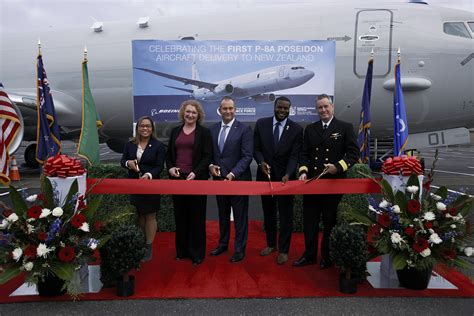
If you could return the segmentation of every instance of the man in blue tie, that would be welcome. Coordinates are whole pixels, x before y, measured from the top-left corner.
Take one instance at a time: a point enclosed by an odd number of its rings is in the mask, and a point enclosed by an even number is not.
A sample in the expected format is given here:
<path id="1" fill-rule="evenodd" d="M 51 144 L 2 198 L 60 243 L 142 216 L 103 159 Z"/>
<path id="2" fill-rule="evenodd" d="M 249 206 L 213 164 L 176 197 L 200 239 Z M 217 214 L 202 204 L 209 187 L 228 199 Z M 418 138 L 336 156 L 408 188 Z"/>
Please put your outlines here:
<path id="1" fill-rule="evenodd" d="M 217 123 L 210 128 L 212 137 L 213 147 L 213 159 L 209 169 L 210 173 L 214 180 L 232 181 L 239 180 L 251 181 L 251 176 L 250 165 L 253 155 L 253 142 L 252 131 L 250 127 L 235 119 L 236 109 L 234 100 L 229 97 L 225 97 L 221 100 L 219 111 L 222 118 L 222 122 Z M 230 237 L 230 215 L 232 210 L 234 218 L 235 234 L 234 253 L 229 261 L 233 262 L 237 262 L 244 259 L 248 233 L 248 211 L 249 197 L 233 195 L 231 196 L 221 196 L 216 196 L 219 214 L 219 226 L 220 230 L 219 245 L 209 254 L 212 256 L 217 256 L 227 251 Z"/>
<path id="2" fill-rule="evenodd" d="M 291 179 L 295 179 L 299 152 L 301 148 L 303 139 L 303 130 L 299 125 L 288 118 L 290 110 L 291 102 L 287 97 L 280 97 L 275 100 L 274 109 L 274 116 L 260 119 L 256 123 L 254 135 L 254 157 L 259 167 L 257 170 L 257 181 L 280 181 L 284 183 Z M 269 255 L 278 248 L 277 264 L 285 264 L 288 260 L 288 255 L 292 233 L 293 213 L 293 201 L 294 197 L 291 195 L 272 196 L 261 196 L 264 216 L 264 223 L 266 235 L 267 246 L 261 251 L 260 255 L 265 256 Z M 279 215 L 280 225 L 280 229 L 277 244 L 277 214 Z"/>

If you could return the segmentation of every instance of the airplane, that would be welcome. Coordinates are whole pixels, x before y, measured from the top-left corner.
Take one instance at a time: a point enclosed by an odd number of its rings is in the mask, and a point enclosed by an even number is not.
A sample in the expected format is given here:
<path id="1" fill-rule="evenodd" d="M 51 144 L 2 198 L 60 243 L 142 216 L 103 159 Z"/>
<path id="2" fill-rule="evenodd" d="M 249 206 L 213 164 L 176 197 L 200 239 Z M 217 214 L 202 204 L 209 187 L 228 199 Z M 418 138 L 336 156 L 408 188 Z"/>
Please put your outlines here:
<path id="1" fill-rule="evenodd" d="M 121 152 L 125 143 L 131 135 L 134 118 L 133 109 L 131 44 L 134 39 L 189 40 L 308 40 L 313 39 L 332 40 L 336 42 L 335 116 L 357 127 L 368 57 L 373 49 L 375 57 L 371 104 L 372 138 L 378 140 L 393 137 L 392 114 L 394 81 L 393 66 L 396 61 L 396 51 L 400 46 L 402 54 L 402 82 L 411 139 L 421 138 L 425 146 L 434 146 L 454 144 L 469 136 L 468 128 L 474 128 L 474 39 L 474 20 L 472 12 L 439 7 L 418 3 L 402 3 L 352 2 L 338 4 L 282 4 L 271 6 L 233 8 L 231 13 L 226 10 L 180 17 L 155 14 L 137 24 L 125 21 L 109 22 L 96 21 L 91 28 L 81 25 L 51 26 L 47 31 L 3 32 L 0 50 L 0 80 L 16 105 L 24 122 L 23 141 L 36 140 L 36 109 L 35 71 L 36 43 L 40 37 L 43 44 L 43 58 L 51 87 L 63 140 L 76 140 L 79 136 L 81 121 L 81 66 L 83 46 L 87 44 L 90 82 L 97 109 L 104 124 L 101 130 L 101 139 L 114 151 Z M 159 135 L 165 137 L 175 122 L 157 122 Z M 25 149 L 25 161 L 34 165 L 35 143 Z M 26 19 L 17 23 L 27 23 Z"/>
<path id="2" fill-rule="evenodd" d="M 258 103 L 267 103 L 275 101 L 275 96 L 273 93 L 265 94 L 277 90 L 283 90 L 299 86 L 305 83 L 315 76 L 314 72 L 298 65 L 282 65 L 267 68 L 257 71 L 249 73 L 212 83 L 201 81 L 196 78 L 191 79 L 165 73 L 144 68 L 136 67 L 135 68 L 155 75 L 182 82 L 186 85 L 190 84 L 196 87 L 195 89 L 189 89 L 165 85 L 166 87 L 190 93 L 190 97 L 204 101 L 214 101 L 219 100 L 224 96 L 231 96 L 236 99 L 248 98 L 252 98 Z M 197 77 L 197 72 L 195 64 L 193 62 L 193 76 Z"/>

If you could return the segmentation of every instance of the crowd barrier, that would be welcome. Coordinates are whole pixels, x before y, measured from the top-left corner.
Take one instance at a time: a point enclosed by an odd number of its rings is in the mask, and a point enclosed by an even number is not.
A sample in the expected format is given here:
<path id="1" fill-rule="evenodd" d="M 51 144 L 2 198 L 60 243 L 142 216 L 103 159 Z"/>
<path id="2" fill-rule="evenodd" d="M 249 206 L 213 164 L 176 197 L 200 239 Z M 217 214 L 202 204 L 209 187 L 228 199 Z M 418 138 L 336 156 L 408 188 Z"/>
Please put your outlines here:
<path id="1" fill-rule="evenodd" d="M 370 179 L 320 179 L 308 182 L 296 180 L 285 183 L 279 182 L 251 181 L 220 181 L 198 180 L 187 181 L 185 180 L 153 180 L 131 179 L 101 179 L 89 178 L 87 181 L 88 191 L 93 194 L 161 194 L 184 195 L 293 195 L 316 194 L 349 194 L 380 193 L 380 187 L 377 183 Z"/>

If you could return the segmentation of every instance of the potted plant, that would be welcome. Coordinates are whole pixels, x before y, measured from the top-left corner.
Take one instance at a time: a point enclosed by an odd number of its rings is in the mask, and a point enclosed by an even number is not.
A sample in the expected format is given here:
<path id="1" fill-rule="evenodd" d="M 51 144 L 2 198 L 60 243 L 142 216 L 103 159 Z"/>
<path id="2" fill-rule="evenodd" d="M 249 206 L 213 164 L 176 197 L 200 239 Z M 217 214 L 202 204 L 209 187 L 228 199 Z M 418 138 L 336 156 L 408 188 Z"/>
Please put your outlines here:
<path id="1" fill-rule="evenodd" d="M 331 232 L 330 241 L 330 256 L 336 267 L 337 267 L 341 270 L 339 283 L 341 293 L 352 294 L 356 292 L 358 283 L 365 278 L 366 264 L 368 256 L 365 231 L 360 225 L 353 225 L 343 222 L 335 227 Z"/>
<path id="2" fill-rule="evenodd" d="M 145 239 L 142 232 L 136 226 L 124 224 L 118 227 L 113 231 L 107 244 L 101 248 L 101 271 L 103 283 L 109 285 L 116 281 L 117 291 L 117 296 L 130 296 L 134 294 L 134 276 L 128 274 L 133 269 L 138 269 L 143 258 L 146 252 L 146 248 Z"/>
<path id="3" fill-rule="evenodd" d="M 392 259 L 392 264 L 397 273 L 401 286 L 412 289 L 425 289 L 428 285 L 433 267 L 440 262 L 452 267 L 468 268 L 470 263 L 459 255 L 472 255 L 472 251 L 465 247 L 465 242 L 471 234 L 467 219 L 474 200 L 471 196 L 448 192 L 447 187 L 440 187 L 435 192 L 431 192 L 431 187 L 436 159 L 425 183 L 421 185 L 417 172 L 419 163 L 412 158 L 402 157 L 397 160 L 393 159 L 382 167 L 386 175 L 403 176 L 407 176 L 395 186 L 389 182 L 387 177 L 379 181 L 383 194 L 383 200 L 377 205 L 371 205 L 367 214 L 356 213 L 350 214 L 355 220 L 368 226 L 367 240 L 370 248 L 380 254 L 389 254 Z"/>
<path id="4" fill-rule="evenodd" d="M 0 210 L 0 264 L 5 270 L 0 275 L 0 285 L 21 274 L 25 273 L 27 283 L 36 285 L 40 295 L 49 296 L 59 295 L 67 291 L 73 298 L 77 298 L 81 291 L 80 279 L 74 276 L 75 272 L 82 266 L 99 258 L 99 248 L 106 242 L 107 238 L 102 229 L 104 223 L 96 220 L 96 212 L 100 204 L 100 198 L 87 201 L 86 197 L 78 194 L 78 185 L 76 180 L 72 184 L 62 206 L 58 193 L 47 178 L 41 177 L 41 194 L 24 197 L 11 185 L 9 192 L 13 209 L 3 206 Z"/>

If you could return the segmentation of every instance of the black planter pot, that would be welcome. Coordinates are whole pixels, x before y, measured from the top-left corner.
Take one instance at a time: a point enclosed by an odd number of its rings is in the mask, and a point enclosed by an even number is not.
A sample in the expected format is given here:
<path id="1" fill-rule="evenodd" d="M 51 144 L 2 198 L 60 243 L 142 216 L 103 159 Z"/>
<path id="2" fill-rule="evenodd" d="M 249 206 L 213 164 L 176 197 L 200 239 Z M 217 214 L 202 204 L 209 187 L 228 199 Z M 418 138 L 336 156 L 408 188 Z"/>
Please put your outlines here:
<path id="1" fill-rule="evenodd" d="M 430 280 L 432 272 L 432 268 L 427 269 L 423 270 L 419 270 L 414 268 L 409 268 L 407 267 L 403 269 L 396 271 L 400 285 L 408 289 L 419 290 L 423 290 L 427 288 Z"/>
<path id="2" fill-rule="evenodd" d="M 66 293 L 66 289 L 62 289 L 64 285 L 64 281 L 55 275 L 51 274 L 46 274 L 44 281 L 39 281 L 37 285 L 37 290 L 39 295 L 45 297 L 53 297 L 61 295 L 65 293 Z"/>
<path id="3" fill-rule="evenodd" d="M 124 281 L 121 277 L 117 282 L 117 296 L 122 297 L 126 297 L 130 296 L 134 294 L 134 283 L 135 277 L 133 276 L 129 276 L 129 281 Z"/>
<path id="4" fill-rule="evenodd" d="M 358 280 L 355 278 L 353 278 L 349 279 L 345 278 L 345 274 L 340 274 L 339 281 L 339 286 L 340 292 L 341 292 L 345 294 L 353 294 L 357 292 L 357 286 Z"/>

